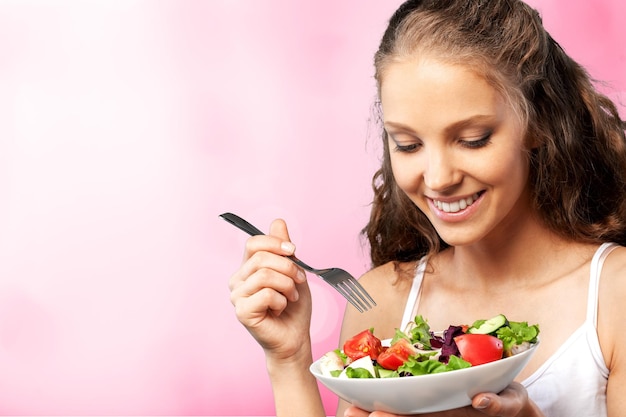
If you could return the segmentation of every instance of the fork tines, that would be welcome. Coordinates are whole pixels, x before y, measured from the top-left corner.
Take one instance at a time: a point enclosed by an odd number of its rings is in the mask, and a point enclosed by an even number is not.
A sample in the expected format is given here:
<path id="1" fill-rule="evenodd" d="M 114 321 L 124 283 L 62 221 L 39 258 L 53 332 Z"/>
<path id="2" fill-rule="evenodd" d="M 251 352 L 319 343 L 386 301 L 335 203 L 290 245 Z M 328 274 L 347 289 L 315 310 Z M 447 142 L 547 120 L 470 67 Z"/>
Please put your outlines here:
<path id="1" fill-rule="evenodd" d="M 347 279 L 333 284 L 333 285 L 339 293 L 351 303 L 359 312 L 364 312 L 376 305 L 375 301 L 360 284 L 356 279 Z"/>

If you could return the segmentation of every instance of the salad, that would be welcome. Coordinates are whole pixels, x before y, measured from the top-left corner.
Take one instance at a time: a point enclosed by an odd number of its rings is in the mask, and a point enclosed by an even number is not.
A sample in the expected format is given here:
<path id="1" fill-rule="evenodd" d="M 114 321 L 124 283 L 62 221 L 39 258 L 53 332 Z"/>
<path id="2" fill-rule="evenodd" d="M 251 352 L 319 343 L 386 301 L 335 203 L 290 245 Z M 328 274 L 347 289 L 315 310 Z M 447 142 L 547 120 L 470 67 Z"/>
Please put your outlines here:
<path id="1" fill-rule="evenodd" d="M 320 360 L 320 371 L 327 376 L 346 378 L 381 378 L 414 376 L 444 372 L 476 366 L 511 356 L 529 349 L 538 340 L 539 326 L 521 322 L 510 321 L 502 314 L 486 320 L 477 320 L 471 325 L 452 325 L 444 331 L 439 333 L 433 332 L 425 319 L 418 314 L 407 331 L 397 329 L 388 346 L 384 346 L 381 340 L 375 336 L 372 329 L 366 329 L 346 341 L 341 349 L 336 349 L 325 354 Z"/>

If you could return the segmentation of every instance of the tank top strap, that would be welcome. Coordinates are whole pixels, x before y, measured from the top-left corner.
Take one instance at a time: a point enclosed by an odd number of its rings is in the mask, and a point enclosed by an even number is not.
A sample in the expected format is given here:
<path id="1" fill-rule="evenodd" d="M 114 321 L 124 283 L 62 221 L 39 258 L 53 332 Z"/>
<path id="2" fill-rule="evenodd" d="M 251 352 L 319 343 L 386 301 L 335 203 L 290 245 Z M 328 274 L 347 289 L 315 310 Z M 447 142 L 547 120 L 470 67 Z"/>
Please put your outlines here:
<path id="1" fill-rule="evenodd" d="M 590 269 L 590 275 L 588 295 L 587 306 L 587 321 L 592 323 L 595 328 L 597 325 L 598 300 L 599 296 L 599 283 L 604 261 L 614 248 L 618 247 L 618 244 L 609 242 L 601 245 L 596 251 L 592 259 Z"/>
<path id="2" fill-rule="evenodd" d="M 406 329 L 407 325 L 413 321 L 417 311 L 419 297 L 421 290 L 421 286 L 424 276 L 425 270 L 427 263 L 426 257 L 423 257 L 419 262 L 417 266 L 416 271 L 407 300 L 400 327 L 398 327 L 402 330 Z"/>

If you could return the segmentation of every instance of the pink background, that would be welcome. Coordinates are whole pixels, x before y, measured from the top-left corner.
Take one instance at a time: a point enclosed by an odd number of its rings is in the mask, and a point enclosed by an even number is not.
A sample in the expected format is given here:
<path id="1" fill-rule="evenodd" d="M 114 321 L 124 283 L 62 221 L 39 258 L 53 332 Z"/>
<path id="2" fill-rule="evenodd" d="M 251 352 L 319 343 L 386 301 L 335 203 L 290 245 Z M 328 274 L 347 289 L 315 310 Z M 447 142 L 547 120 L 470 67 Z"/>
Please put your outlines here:
<path id="1" fill-rule="evenodd" d="M 375 95 L 371 61 L 387 19 L 400 1 L 324 0 L 0 0 L 0 371 L 0 414 L 166 415 L 273 415 L 274 411 L 261 351 L 234 317 L 227 286 L 228 277 L 238 267 L 246 235 L 218 218 L 219 213 L 232 210 L 266 230 L 273 217 L 287 218 L 300 256 L 315 267 L 340 266 L 359 276 L 369 263 L 357 235 L 367 220 L 371 178 L 380 152 L 375 132 L 368 132 L 369 109 Z M 556 39 L 596 77 L 612 84 L 611 95 L 626 103 L 626 9 L 622 0 L 533 0 Z M 316 356 L 336 347 L 344 301 L 320 280 L 310 277 L 314 300 L 312 334 Z M 323 390 L 328 413 L 334 415 L 335 397 Z"/>

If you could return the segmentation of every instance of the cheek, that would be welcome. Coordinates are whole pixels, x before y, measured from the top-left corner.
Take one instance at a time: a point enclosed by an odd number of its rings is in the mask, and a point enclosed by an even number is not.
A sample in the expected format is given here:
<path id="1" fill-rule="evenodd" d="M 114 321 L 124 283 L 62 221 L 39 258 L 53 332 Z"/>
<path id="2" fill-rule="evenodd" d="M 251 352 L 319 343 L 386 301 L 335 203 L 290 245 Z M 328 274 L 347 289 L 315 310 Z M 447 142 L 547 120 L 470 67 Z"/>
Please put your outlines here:
<path id="1" fill-rule="evenodd" d="M 412 160 L 410 162 L 409 158 L 395 157 L 391 156 L 391 166 L 394 179 L 399 188 L 406 192 L 409 192 L 419 185 L 420 171 L 419 164 Z"/>
<path id="2" fill-rule="evenodd" d="M 498 149 L 493 152 L 490 156 L 490 160 L 494 167 L 493 171 L 496 178 L 500 178 L 499 182 L 503 182 L 512 185 L 512 183 L 521 183 L 526 184 L 528 178 L 530 167 L 530 161 L 525 136 L 519 132 L 524 130 L 516 124 L 512 124 L 507 126 L 501 133 Z"/>
<path id="3" fill-rule="evenodd" d="M 497 158 L 492 158 L 490 161 L 491 169 L 484 171 L 488 176 L 485 181 L 492 184 L 504 184 L 508 186 L 515 186 L 514 183 L 522 186 L 526 183 L 529 171 L 529 163 L 525 154 L 516 153 L 512 153 L 509 155 L 502 155 Z"/>

